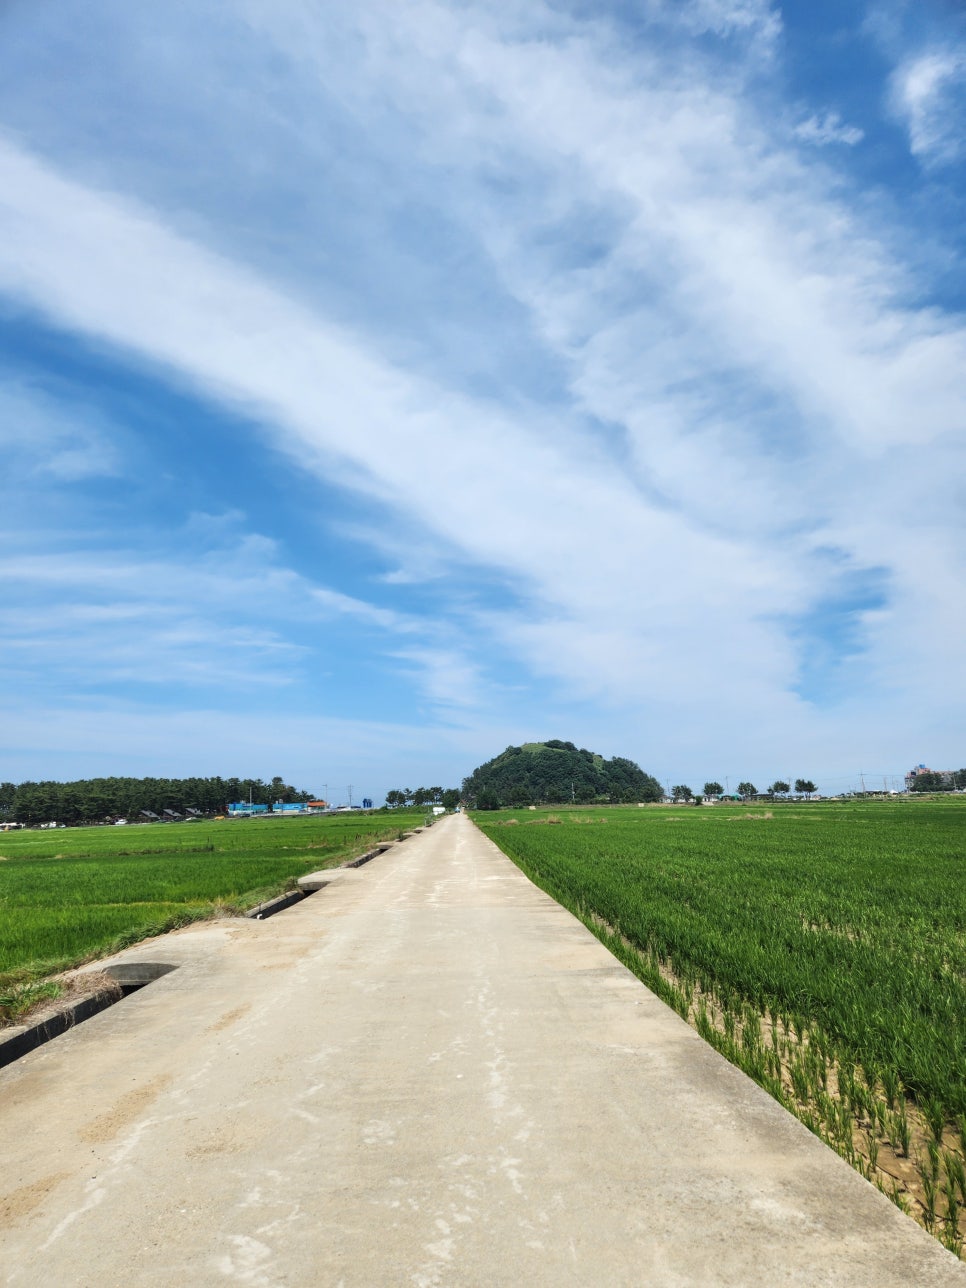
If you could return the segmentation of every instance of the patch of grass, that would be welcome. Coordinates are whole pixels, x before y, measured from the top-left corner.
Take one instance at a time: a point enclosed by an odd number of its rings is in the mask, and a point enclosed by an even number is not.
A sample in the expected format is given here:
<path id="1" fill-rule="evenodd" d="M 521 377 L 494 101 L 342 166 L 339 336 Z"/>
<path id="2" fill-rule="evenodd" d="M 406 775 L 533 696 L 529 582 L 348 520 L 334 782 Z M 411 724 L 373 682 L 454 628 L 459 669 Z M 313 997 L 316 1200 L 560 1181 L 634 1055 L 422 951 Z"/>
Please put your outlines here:
<path id="1" fill-rule="evenodd" d="M 9 985 L 0 992 L 0 1025 L 15 1025 L 21 1023 L 27 1015 L 41 1003 L 60 997 L 63 992 L 63 986 L 57 981 L 48 980 L 41 982 L 16 983 Z"/>

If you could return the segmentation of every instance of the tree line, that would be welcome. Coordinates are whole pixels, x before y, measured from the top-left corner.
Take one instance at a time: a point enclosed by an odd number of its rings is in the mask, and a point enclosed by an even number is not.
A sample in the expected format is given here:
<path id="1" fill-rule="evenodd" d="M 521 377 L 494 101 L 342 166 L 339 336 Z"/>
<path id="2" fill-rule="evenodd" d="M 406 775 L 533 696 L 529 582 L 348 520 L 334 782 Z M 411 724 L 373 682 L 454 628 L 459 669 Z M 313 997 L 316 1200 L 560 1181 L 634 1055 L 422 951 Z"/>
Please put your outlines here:
<path id="1" fill-rule="evenodd" d="M 306 802 L 314 798 L 311 793 L 298 789 L 277 776 L 266 782 L 259 778 L 135 778 L 113 777 L 63 782 L 47 781 L 0 784 L 0 822 L 15 822 L 29 825 L 50 822 L 72 824 L 111 821 L 121 817 L 140 821 L 145 813 L 164 818 L 172 813 L 210 815 L 224 812 L 229 802 L 248 801 L 259 804 Z"/>
<path id="2" fill-rule="evenodd" d="M 676 785 L 670 790 L 673 800 L 686 802 L 707 797 L 720 797 L 724 795 L 724 789 L 721 784 L 715 781 L 709 781 L 704 784 L 703 794 L 695 794 L 688 785 Z M 783 780 L 776 780 L 761 794 L 751 781 L 744 781 L 738 784 L 736 794 L 743 799 L 753 798 L 759 795 L 765 795 L 772 798 L 778 795 L 787 795 L 791 790 L 790 784 Z M 809 799 L 816 791 L 816 785 L 810 780 L 800 778 L 795 780 L 794 788 L 795 792 Z"/>
<path id="3" fill-rule="evenodd" d="M 458 789 L 444 789 L 438 785 L 433 787 L 420 787 L 414 790 L 409 788 L 392 789 L 386 793 L 386 805 L 390 808 L 413 807 L 417 808 L 432 805 L 442 806 L 448 809 L 453 809 L 459 804 L 460 794 Z"/>

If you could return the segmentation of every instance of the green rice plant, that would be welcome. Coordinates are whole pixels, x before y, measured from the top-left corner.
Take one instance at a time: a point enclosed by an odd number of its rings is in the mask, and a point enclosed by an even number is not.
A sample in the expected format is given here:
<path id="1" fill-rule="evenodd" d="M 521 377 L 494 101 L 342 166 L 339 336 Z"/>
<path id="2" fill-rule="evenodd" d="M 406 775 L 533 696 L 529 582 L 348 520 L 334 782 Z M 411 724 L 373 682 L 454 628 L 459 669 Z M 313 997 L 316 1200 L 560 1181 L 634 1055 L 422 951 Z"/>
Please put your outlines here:
<path id="1" fill-rule="evenodd" d="M 904 1190 L 900 1186 L 898 1181 L 893 1178 L 890 1189 L 887 1193 L 887 1197 L 902 1211 L 908 1215 L 912 1214 L 911 1204 L 908 1196 Z"/>
<path id="2" fill-rule="evenodd" d="M 946 1150 L 944 1154 L 944 1165 L 947 1178 L 954 1189 L 958 1189 L 962 1202 L 966 1205 L 966 1166 L 963 1159 L 951 1151 Z"/>
<path id="3" fill-rule="evenodd" d="M 885 1065 L 881 1071 L 881 1077 L 884 1094 L 889 1108 L 894 1110 L 902 1092 L 901 1083 L 896 1069 L 890 1065 Z"/>
<path id="4" fill-rule="evenodd" d="M 944 1187 L 944 1195 L 946 1203 L 945 1229 L 955 1241 L 960 1242 L 959 1212 L 956 1194 L 956 1184 L 947 1177 Z"/>
<path id="5" fill-rule="evenodd" d="M 800 1119 L 805 1126 L 815 1135 L 824 1139 L 821 1120 L 811 1111 L 805 1110 L 800 1115 Z"/>
<path id="6" fill-rule="evenodd" d="M 801 1103 L 807 1103 L 809 1099 L 810 1081 L 803 1061 L 796 1058 L 791 1064 L 789 1071 L 795 1096 Z"/>
<path id="7" fill-rule="evenodd" d="M 837 1112 L 835 1103 L 831 1097 L 824 1091 L 820 1091 L 816 1097 L 816 1106 L 824 1122 L 831 1128 Z"/>
<path id="8" fill-rule="evenodd" d="M 945 1117 L 942 1103 L 937 1097 L 929 1096 L 923 1098 L 920 1106 L 924 1117 L 933 1135 L 934 1142 L 942 1143 L 945 1122 Z"/>
<path id="9" fill-rule="evenodd" d="M 874 1169 L 877 1167 L 879 1150 L 879 1142 L 874 1130 L 870 1128 L 867 1134 L 867 1156 L 870 1168 Z"/>
<path id="10" fill-rule="evenodd" d="M 881 1100 L 877 1100 L 875 1104 L 876 1126 L 877 1132 L 884 1137 L 888 1137 L 889 1112 L 886 1103 Z"/>
<path id="11" fill-rule="evenodd" d="M 854 1069 L 851 1063 L 847 1062 L 839 1066 L 837 1079 L 839 1096 L 848 1105 L 850 1112 L 855 1113 L 856 1090 Z"/>
<path id="12" fill-rule="evenodd" d="M 769 1095 L 785 1107 L 790 1108 L 790 1103 L 781 1078 L 765 1070 L 759 1080 L 760 1084 Z"/>
<path id="13" fill-rule="evenodd" d="M 936 1222 L 936 1204 L 938 1189 L 937 1181 L 932 1175 L 930 1169 L 920 1165 L 919 1170 L 924 1196 L 923 1201 L 924 1223 L 930 1232 L 934 1230 Z"/>
<path id="14" fill-rule="evenodd" d="M 895 1121 L 898 1150 L 901 1155 L 908 1158 L 910 1153 L 911 1135 L 907 1113 L 904 1106 L 897 1113 Z"/>
<path id="15" fill-rule="evenodd" d="M 695 1018 L 695 1026 L 700 1035 L 707 1041 L 711 1041 L 711 1035 L 713 1028 L 711 1021 L 708 1014 L 706 1003 L 702 998 L 699 1002 Z"/>
<path id="16" fill-rule="evenodd" d="M 963 1258 L 964 1246 L 962 1237 L 952 1233 L 948 1230 L 944 1230 L 940 1236 L 940 1241 L 955 1257 Z"/>

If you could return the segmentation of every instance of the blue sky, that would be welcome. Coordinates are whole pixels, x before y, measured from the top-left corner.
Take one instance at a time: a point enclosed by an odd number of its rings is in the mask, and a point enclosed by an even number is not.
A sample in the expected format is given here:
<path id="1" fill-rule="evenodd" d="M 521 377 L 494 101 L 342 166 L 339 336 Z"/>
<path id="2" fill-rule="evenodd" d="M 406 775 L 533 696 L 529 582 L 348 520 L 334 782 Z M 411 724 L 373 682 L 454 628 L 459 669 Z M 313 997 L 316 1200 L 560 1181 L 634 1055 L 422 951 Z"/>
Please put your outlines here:
<path id="1" fill-rule="evenodd" d="M 966 21 L 955 3 L 584 0 L 364 0 L 354 6 L 284 0 L 133 6 L 125 0 L 10 1 L 0 12 L 0 443 L 3 449 L 0 656 L 4 697 L 0 778 L 273 773 L 339 800 L 422 783 L 451 785 L 508 744 L 553 736 L 633 759 L 666 782 L 812 777 L 828 792 L 894 777 L 921 760 L 939 769 L 966 764 L 963 666 L 966 337 Z"/>

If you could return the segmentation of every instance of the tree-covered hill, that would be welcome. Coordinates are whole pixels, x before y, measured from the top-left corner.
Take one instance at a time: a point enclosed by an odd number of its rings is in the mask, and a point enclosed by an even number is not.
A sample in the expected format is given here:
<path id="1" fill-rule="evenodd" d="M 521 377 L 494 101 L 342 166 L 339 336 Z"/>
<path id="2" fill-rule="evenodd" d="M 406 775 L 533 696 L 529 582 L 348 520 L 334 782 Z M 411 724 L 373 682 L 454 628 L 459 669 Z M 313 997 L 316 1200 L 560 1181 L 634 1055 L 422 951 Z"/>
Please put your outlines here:
<path id="1" fill-rule="evenodd" d="M 608 760 L 586 749 L 579 749 L 571 742 L 551 740 L 545 742 L 511 746 L 498 756 L 478 768 L 462 782 L 463 799 L 478 808 L 548 803 L 610 803 L 656 801 L 664 796 L 660 784 L 631 760 L 619 757 Z"/>

